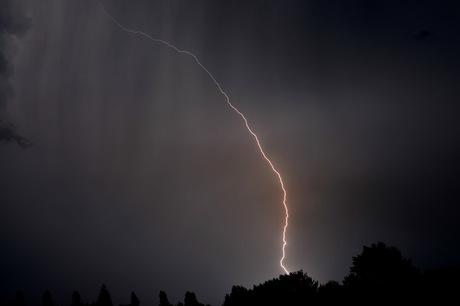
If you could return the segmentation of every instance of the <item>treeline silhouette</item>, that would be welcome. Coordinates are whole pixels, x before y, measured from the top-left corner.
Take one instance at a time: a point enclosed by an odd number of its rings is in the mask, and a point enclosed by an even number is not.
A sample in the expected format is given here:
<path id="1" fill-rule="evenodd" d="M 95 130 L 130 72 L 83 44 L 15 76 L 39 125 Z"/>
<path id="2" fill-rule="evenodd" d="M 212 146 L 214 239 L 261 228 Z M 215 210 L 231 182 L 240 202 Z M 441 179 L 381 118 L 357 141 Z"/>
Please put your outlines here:
<path id="1" fill-rule="evenodd" d="M 460 305 L 460 299 L 458 293 L 460 286 L 460 266 L 445 267 L 434 271 L 428 271 L 422 272 L 413 266 L 411 260 L 404 258 L 396 247 L 387 247 L 382 241 L 368 247 L 364 245 L 362 253 L 354 257 L 350 272 L 343 280 L 342 284 L 336 281 L 330 281 L 321 285 L 302 271 L 294 272 L 265 282 L 250 289 L 239 286 L 233 286 L 231 293 L 226 295 L 223 306 L 243 305 L 338 305 L 343 303 L 353 305 L 387 305 L 391 304 L 404 305 Z"/>
<path id="2" fill-rule="evenodd" d="M 73 292 L 71 301 L 70 306 L 114 306 L 109 292 L 104 282 L 104 284 L 101 287 L 96 301 L 92 303 L 83 303 L 80 295 L 78 291 Z M 194 292 L 187 291 L 185 294 L 184 303 L 180 302 L 175 305 L 179 306 L 205 306 L 203 303 L 199 303 Z M 43 294 L 41 306 L 56 306 L 52 299 L 51 293 L 49 290 L 45 290 L 44 294 Z M 16 298 L 12 306 L 27 306 L 23 292 L 18 290 L 16 293 Z M 160 291 L 159 296 L 160 306 L 174 306 L 169 301 L 167 296 L 164 291 Z M 131 300 L 129 304 L 120 304 L 119 306 L 140 306 L 140 300 L 133 291 L 131 293 Z M 4 304 L 0 301 L 0 306 L 5 306 Z M 210 304 L 205 305 L 207 306 Z"/>
<path id="3" fill-rule="evenodd" d="M 270 305 L 337 305 L 345 303 L 352 305 L 385 305 L 389 304 L 408 305 L 460 305 L 460 299 L 457 292 L 460 288 L 460 266 L 443 267 L 437 270 L 422 272 L 412 265 L 411 260 L 404 258 L 399 250 L 395 247 L 380 242 L 364 247 L 360 254 L 352 258 L 352 264 L 349 274 L 343 279 L 342 284 L 337 281 L 330 281 L 324 284 L 320 284 L 301 270 L 280 276 L 248 289 L 242 286 L 233 286 L 230 293 L 225 296 L 223 306 Z M 90 304 L 82 302 L 79 292 L 74 290 L 70 306 L 114 306 L 107 288 L 103 283 L 96 301 Z M 197 300 L 195 293 L 186 291 L 184 301 L 176 304 L 178 306 L 205 306 Z M 42 298 L 41 306 L 54 306 L 50 291 L 46 290 Z M 167 295 L 164 291 L 159 291 L 159 306 L 174 306 L 169 301 Z M 27 306 L 24 296 L 21 291 L 17 291 L 14 306 Z M 132 291 L 130 304 L 120 304 L 120 306 L 140 306 L 140 299 Z M 0 300 L 0 306 L 4 306 Z"/>

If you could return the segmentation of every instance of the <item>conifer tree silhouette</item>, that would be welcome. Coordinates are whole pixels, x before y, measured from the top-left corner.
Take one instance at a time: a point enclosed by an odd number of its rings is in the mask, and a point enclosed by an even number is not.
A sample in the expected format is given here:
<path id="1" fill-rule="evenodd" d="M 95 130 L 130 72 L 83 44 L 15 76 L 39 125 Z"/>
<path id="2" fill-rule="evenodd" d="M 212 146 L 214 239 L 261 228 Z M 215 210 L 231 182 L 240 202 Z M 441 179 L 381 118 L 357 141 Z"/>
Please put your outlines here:
<path id="1" fill-rule="evenodd" d="M 139 299 L 134 292 L 131 292 L 131 301 L 130 306 L 138 306 L 140 305 L 140 301 Z"/>
<path id="2" fill-rule="evenodd" d="M 194 292 L 190 292 L 188 291 L 185 293 L 184 306 L 198 306 L 203 305 L 199 303 Z"/>
<path id="3" fill-rule="evenodd" d="M 110 294 L 107 288 L 106 287 L 105 282 L 101 287 L 96 303 L 97 306 L 113 306 L 113 305 Z"/>
<path id="4" fill-rule="evenodd" d="M 49 290 L 45 290 L 45 291 L 42 298 L 42 306 L 54 306 L 54 304 L 52 300 L 51 293 Z"/>
<path id="5" fill-rule="evenodd" d="M 26 306 L 25 300 L 23 292 L 18 290 L 16 293 L 16 297 L 15 301 L 13 305 L 16 306 Z"/>
<path id="6" fill-rule="evenodd" d="M 81 297 L 78 291 L 74 291 L 72 295 L 72 299 L 71 306 L 83 306 L 83 303 L 81 301 Z"/>
<path id="7" fill-rule="evenodd" d="M 167 295 L 164 291 L 160 291 L 159 296 L 160 302 L 159 306 L 172 306 L 169 301 Z"/>

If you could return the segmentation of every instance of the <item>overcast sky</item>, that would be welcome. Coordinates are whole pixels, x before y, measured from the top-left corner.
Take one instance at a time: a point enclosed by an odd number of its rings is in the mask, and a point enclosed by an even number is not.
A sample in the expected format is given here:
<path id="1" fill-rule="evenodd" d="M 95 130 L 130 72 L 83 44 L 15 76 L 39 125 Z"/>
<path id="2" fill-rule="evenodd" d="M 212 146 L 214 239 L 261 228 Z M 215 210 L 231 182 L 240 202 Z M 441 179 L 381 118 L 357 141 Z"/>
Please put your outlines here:
<path id="1" fill-rule="evenodd" d="M 88 0 L 2 0 L 0 7 L 0 239 L 1 298 L 9 302 L 17 289 L 23 290 L 29 305 L 40 301 L 42 292 L 49 288 L 57 304 L 69 304 L 73 290 L 79 290 L 83 301 L 94 302 L 104 281 L 116 304 L 127 303 L 133 290 L 144 305 L 157 303 L 159 290 L 165 290 L 171 302 L 177 303 L 187 290 L 194 291 L 201 302 L 219 305 L 233 285 L 251 286 L 283 274 L 280 263 L 284 214 L 280 184 L 239 117 L 228 105 L 209 75 L 187 54 L 180 54 L 163 44 L 122 30 L 103 14 L 97 2 Z M 180 49 L 192 52 L 218 81 L 234 105 L 244 113 L 267 154 L 283 177 L 290 214 L 285 264 L 290 271 L 302 270 L 318 281 L 342 280 L 362 246 L 378 241 L 397 246 L 421 270 L 460 263 L 460 198 L 458 188 L 460 177 L 460 3 L 453 1 L 196 1 L 149 1 L 103 0 L 104 9 L 124 26 L 169 42 Z"/>

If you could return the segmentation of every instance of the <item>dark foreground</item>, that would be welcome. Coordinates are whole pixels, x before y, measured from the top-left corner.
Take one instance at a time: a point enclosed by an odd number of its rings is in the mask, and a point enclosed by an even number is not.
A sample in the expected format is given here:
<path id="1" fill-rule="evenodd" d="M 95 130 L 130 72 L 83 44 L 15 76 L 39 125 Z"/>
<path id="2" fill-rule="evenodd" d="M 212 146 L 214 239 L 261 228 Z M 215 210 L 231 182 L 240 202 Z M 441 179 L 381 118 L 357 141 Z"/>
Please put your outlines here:
<path id="1" fill-rule="evenodd" d="M 460 305 L 460 298 L 457 291 L 460 287 L 460 266 L 444 267 L 434 271 L 421 271 L 412 265 L 411 260 L 404 258 L 396 247 L 389 247 L 380 242 L 368 247 L 364 245 L 362 253 L 354 257 L 350 272 L 341 282 L 331 281 L 321 285 L 301 270 L 272 279 L 248 289 L 242 286 L 233 286 L 230 293 L 226 294 L 223 306 L 244 305 L 337 305 L 345 303 L 352 305 L 384 305 L 388 304 L 407 305 Z M 81 301 L 78 291 L 73 292 L 70 306 L 113 306 L 109 291 L 103 283 L 96 301 L 91 303 Z M 52 297 L 51 292 L 47 290 L 43 293 L 42 301 L 27 303 L 22 291 L 17 291 L 13 306 L 29 306 L 34 305 L 55 306 Z M 194 306 L 205 305 L 197 301 L 195 293 L 186 291 L 184 301 L 174 304 L 178 306 Z M 165 292 L 160 290 L 158 305 L 163 306 L 172 306 Z M 132 291 L 130 303 L 119 306 L 139 306 L 141 301 Z M 3 303 L 0 298 L 0 306 L 8 306 Z"/>

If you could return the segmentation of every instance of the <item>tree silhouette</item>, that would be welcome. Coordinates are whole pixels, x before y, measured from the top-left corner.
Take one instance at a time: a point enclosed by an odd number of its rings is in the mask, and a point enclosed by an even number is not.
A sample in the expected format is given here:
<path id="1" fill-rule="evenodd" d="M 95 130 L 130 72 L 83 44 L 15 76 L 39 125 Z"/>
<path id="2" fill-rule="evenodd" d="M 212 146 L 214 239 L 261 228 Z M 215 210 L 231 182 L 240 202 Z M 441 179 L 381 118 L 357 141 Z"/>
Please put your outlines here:
<path id="1" fill-rule="evenodd" d="M 203 304 L 199 303 L 194 292 L 190 292 L 188 291 L 185 293 L 184 306 L 199 306 Z"/>
<path id="2" fill-rule="evenodd" d="M 387 247 L 383 242 L 379 242 L 368 247 L 364 246 L 362 253 L 353 258 L 353 264 L 348 275 L 344 279 L 343 283 L 353 298 L 364 303 L 373 302 L 369 299 L 378 299 L 382 303 L 392 300 L 406 300 L 415 286 L 418 275 L 418 270 L 412 266 L 411 260 L 404 258 L 396 247 Z"/>
<path id="3" fill-rule="evenodd" d="M 422 302 L 426 304 L 439 305 L 445 305 L 452 304 L 452 301 L 458 300 L 458 290 L 460 287 L 460 266 L 452 266 L 448 267 L 441 267 L 440 269 L 433 271 L 425 271 L 421 277 L 421 285 L 420 287 Z"/>
<path id="4" fill-rule="evenodd" d="M 42 298 L 42 306 L 54 306 L 54 304 L 52 300 L 51 293 L 49 290 L 45 290 L 45 291 Z"/>
<path id="5" fill-rule="evenodd" d="M 82 304 L 81 299 L 79 292 L 78 291 L 74 291 L 72 295 L 72 299 L 71 306 L 83 306 L 83 302 Z"/>
<path id="6" fill-rule="evenodd" d="M 254 286 L 252 290 L 248 290 L 240 286 L 233 286 L 231 295 L 226 295 L 223 306 L 244 305 L 297 305 L 314 304 L 317 299 L 318 283 L 301 270 L 300 271 L 280 276 L 279 278 L 275 278 L 257 286 Z"/>
<path id="7" fill-rule="evenodd" d="M 140 305 L 140 301 L 139 299 L 134 292 L 131 292 L 131 301 L 130 306 L 138 306 Z"/>
<path id="8" fill-rule="evenodd" d="M 23 292 L 18 290 L 16 293 L 16 298 L 14 304 L 14 306 L 26 306 L 25 300 Z"/>
<path id="9" fill-rule="evenodd" d="M 240 305 L 242 306 L 251 305 L 251 302 L 249 296 L 248 289 L 242 286 L 233 286 L 230 294 L 226 294 L 223 306 Z"/>
<path id="10" fill-rule="evenodd" d="M 13 305 L 16 306 L 26 306 L 24 295 L 22 291 L 18 290 L 16 293 L 16 296 L 15 301 Z"/>
<path id="11" fill-rule="evenodd" d="M 343 299 L 344 295 L 344 290 L 340 283 L 336 281 L 328 281 L 328 282 L 318 288 L 318 297 L 322 304 L 327 305 L 336 305 L 340 303 Z"/>
<path id="12" fill-rule="evenodd" d="M 160 291 L 159 296 L 160 302 L 159 306 L 172 306 L 169 301 L 167 295 L 164 291 Z"/>
<path id="13" fill-rule="evenodd" d="M 107 288 L 106 287 L 105 282 L 101 287 L 96 303 L 97 306 L 113 306 L 113 305 L 110 294 Z"/>
<path id="14" fill-rule="evenodd" d="M 318 283 L 301 270 L 300 271 L 289 273 L 291 274 L 282 275 L 278 278 L 268 281 L 261 285 L 255 286 L 253 290 L 256 295 L 256 303 L 268 304 L 273 303 L 281 305 L 300 305 L 312 303 L 316 300 L 316 296 Z"/>

